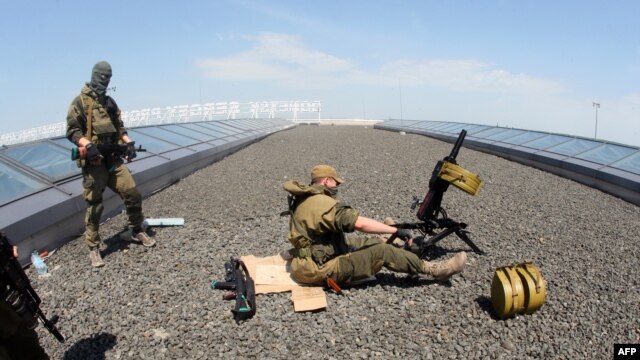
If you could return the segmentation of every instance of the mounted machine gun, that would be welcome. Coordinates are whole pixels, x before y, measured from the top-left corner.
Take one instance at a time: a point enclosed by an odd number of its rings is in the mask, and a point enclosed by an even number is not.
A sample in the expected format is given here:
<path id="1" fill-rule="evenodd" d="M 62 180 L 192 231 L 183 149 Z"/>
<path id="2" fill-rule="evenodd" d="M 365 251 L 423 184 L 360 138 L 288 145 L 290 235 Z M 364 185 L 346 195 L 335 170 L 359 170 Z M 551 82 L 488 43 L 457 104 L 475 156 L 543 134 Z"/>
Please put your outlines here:
<path id="1" fill-rule="evenodd" d="M 419 205 L 417 217 L 421 222 L 411 223 L 399 223 L 392 226 L 400 228 L 418 230 L 421 234 L 413 239 L 409 247 L 409 242 L 405 243 L 405 248 L 415 253 L 422 258 L 426 257 L 427 249 L 453 232 L 477 253 L 482 255 L 486 253 L 475 245 L 469 237 L 466 223 L 456 221 L 448 217 L 442 205 L 443 196 L 450 184 L 472 195 L 477 195 L 483 183 L 479 176 L 466 170 L 457 164 L 456 158 L 466 135 L 466 130 L 462 130 L 459 135 L 450 154 L 436 164 L 429 182 L 429 189 L 422 202 L 416 195 L 410 208 L 414 209 Z M 393 235 L 386 242 L 391 244 L 397 236 Z"/>

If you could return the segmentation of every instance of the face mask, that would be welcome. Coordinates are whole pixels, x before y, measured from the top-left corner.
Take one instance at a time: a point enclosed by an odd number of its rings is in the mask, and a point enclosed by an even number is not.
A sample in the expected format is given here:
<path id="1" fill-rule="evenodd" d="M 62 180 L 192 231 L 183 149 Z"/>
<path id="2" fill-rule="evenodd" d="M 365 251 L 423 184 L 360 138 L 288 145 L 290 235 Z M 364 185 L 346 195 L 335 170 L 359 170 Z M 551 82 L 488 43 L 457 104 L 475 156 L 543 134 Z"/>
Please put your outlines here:
<path id="1" fill-rule="evenodd" d="M 333 197 L 331 198 L 336 198 L 338 193 L 338 187 L 333 187 L 325 186 L 325 192 L 327 195 Z"/>
<path id="2" fill-rule="evenodd" d="M 112 74 L 112 70 L 110 64 L 104 61 L 100 61 L 94 66 L 92 70 L 91 82 L 89 83 L 89 87 L 100 96 L 104 96 L 106 94 L 106 90 L 109 84 Z"/>

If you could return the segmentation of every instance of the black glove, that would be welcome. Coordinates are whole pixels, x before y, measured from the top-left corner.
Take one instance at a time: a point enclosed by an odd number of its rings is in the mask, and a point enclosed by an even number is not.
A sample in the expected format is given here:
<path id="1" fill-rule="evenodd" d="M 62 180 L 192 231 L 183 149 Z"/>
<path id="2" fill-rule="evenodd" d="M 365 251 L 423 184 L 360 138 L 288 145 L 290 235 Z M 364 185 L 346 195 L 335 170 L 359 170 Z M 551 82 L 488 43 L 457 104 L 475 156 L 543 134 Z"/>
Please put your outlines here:
<path id="1" fill-rule="evenodd" d="M 126 144 L 127 146 L 126 157 L 128 161 L 130 161 L 137 157 L 137 155 L 135 147 L 135 141 L 133 141 Z"/>
<path id="2" fill-rule="evenodd" d="M 101 157 L 101 155 L 99 151 L 97 146 L 96 146 L 92 143 L 88 143 L 85 147 L 87 151 L 87 159 L 92 162 L 99 161 Z"/>
<path id="3" fill-rule="evenodd" d="M 412 238 L 413 236 L 412 231 L 409 229 L 407 229 L 399 228 L 396 233 L 395 233 L 397 237 L 405 241 L 406 241 Z"/>

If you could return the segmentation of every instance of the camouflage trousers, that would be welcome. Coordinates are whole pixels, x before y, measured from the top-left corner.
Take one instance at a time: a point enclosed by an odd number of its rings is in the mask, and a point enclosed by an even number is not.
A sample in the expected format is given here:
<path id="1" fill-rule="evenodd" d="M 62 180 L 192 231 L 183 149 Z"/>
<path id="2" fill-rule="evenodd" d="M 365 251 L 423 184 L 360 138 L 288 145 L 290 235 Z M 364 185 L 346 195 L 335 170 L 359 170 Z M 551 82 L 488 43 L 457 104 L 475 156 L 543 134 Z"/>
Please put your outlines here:
<path id="1" fill-rule="evenodd" d="M 328 261 L 321 266 L 315 263 L 311 257 L 298 257 L 293 259 L 291 265 L 291 275 L 297 282 L 312 285 L 323 285 L 328 276 L 339 283 L 344 284 L 368 278 L 374 275 L 384 267 L 392 271 L 413 274 L 423 273 L 424 262 L 415 254 L 386 243 L 382 237 L 359 237 L 347 237 L 347 245 L 355 250 L 343 255 L 338 256 Z"/>
<path id="2" fill-rule="evenodd" d="M 85 243 L 91 248 L 95 248 L 100 246 L 101 240 L 99 234 L 99 226 L 101 217 L 104 209 L 103 200 L 103 194 L 107 186 L 124 200 L 125 209 L 128 217 L 128 225 L 135 232 L 141 231 L 144 218 L 142 211 L 142 199 L 141 195 L 137 189 L 135 182 L 128 168 L 122 162 L 118 162 L 110 172 L 104 164 L 96 166 L 88 165 L 83 168 L 83 196 L 88 205 L 85 217 Z"/>

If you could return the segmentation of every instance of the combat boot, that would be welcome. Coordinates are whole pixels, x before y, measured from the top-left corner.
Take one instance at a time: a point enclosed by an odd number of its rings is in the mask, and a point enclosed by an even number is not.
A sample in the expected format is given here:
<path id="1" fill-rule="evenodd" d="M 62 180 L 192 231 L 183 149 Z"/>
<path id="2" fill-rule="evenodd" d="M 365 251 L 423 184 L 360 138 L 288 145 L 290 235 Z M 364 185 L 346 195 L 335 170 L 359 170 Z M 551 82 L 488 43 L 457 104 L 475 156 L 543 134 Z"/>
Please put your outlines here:
<path id="1" fill-rule="evenodd" d="M 141 231 L 132 236 L 132 240 L 135 241 L 142 243 L 143 246 L 148 247 L 153 247 L 156 243 L 156 241 L 152 238 L 147 235 L 145 231 Z"/>
<path id="2" fill-rule="evenodd" d="M 96 248 L 90 249 L 90 255 L 91 265 L 94 267 L 103 267 L 105 264 L 102 259 L 99 248 L 97 246 Z"/>
<path id="3" fill-rule="evenodd" d="M 466 258 L 466 252 L 460 252 L 448 260 L 436 262 L 432 262 L 424 261 L 424 273 L 430 275 L 437 280 L 441 281 L 446 280 L 451 277 L 451 276 L 461 272 L 465 264 Z"/>

